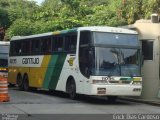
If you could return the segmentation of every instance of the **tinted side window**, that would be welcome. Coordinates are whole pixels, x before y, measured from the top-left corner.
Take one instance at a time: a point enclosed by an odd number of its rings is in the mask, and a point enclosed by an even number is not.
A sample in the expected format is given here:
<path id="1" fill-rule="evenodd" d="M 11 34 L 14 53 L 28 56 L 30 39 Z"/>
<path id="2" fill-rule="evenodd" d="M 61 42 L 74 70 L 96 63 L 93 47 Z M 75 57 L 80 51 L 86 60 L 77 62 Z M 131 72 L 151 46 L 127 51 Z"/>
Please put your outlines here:
<path id="1" fill-rule="evenodd" d="M 91 42 L 91 32 L 87 31 L 82 31 L 80 34 L 80 39 L 79 54 L 79 65 L 81 73 L 86 77 L 89 78 L 90 72 L 89 73 L 90 69 L 89 71 L 90 66 L 88 65 L 90 65 L 89 60 L 89 45 Z"/>
<path id="2" fill-rule="evenodd" d="M 80 45 L 88 44 L 91 43 L 91 32 L 89 31 L 81 31 L 80 34 Z"/>
<path id="3" fill-rule="evenodd" d="M 23 40 L 22 43 L 22 54 L 25 55 L 29 55 L 30 53 L 30 41 L 28 40 Z"/>
<path id="4" fill-rule="evenodd" d="M 8 65 L 8 60 L 6 59 L 0 59 L 0 66 L 3 67 L 7 67 Z"/>
<path id="5" fill-rule="evenodd" d="M 18 40 L 14 41 L 11 41 L 10 46 L 10 55 L 13 56 L 21 55 L 22 51 L 22 41 Z"/>
<path id="6" fill-rule="evenodd" d="M 39 54 L 41 52 L 40 41 L 41 43 L 40 39 L 32 39 L 32 43 L 31 48 L 33 54 Z"/>
<path id="7" fill-rule="evenodd" d="M 142 40 L 142 51 L 144 58 L 144 60 L 153 60 L 153 41 L 146 40 Z"/>
<path id="8" fill-rule="evenodd" d="M 16 41 L 11 41 L 10 44 L 10 53 L 9 51 L 10 56 L 14 56 L 16 54 L 15 47 L 16 49 L 15 42 Z"/>
<path id="9" fill-rule="evenodd" d="M 75 52 L 76 50 L 77 36 L 78 35 L 69 35 L 65 36 L 65 51 L 70 52 Z"/>
<path id="10" fill-rule="evenodd" d="M 61 52 L 63 51 L 63 37 L 61 36 L 55 36 L 57 37 L 53 37 L 53 40 L 52 45 L 53 51 L 54 51 L 58 52 L 56 51 Z"/>
<path id="11" fill-rule="evenodd" d="M 21 55 L 22 51 L 22 42 L 19 40 L 15 41 L 12 41 L 11 47 L 10 51 L 12 56 L 13 55 L 14 56 Z"/>
<path id="12" fill-rule="evenodd" d="M 52 52 L 51 51 L 51 37 L 45 37 L 41 39 L 41 52 L 45 54 Z"/>

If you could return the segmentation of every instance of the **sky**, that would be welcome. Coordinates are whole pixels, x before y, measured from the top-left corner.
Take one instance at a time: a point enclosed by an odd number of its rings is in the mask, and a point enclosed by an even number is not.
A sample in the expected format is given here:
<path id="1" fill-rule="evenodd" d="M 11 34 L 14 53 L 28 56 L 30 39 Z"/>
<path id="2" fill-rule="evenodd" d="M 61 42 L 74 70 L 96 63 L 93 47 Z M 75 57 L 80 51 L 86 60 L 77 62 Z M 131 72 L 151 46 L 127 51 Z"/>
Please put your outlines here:
<path id="1" fill-rule="evenodd" d="M 32 0 L 33 1 L 37 2 L 38 5 L 40 5 L 44 0 Z M 31 0 L 30 0 L 31 1 Z"/>

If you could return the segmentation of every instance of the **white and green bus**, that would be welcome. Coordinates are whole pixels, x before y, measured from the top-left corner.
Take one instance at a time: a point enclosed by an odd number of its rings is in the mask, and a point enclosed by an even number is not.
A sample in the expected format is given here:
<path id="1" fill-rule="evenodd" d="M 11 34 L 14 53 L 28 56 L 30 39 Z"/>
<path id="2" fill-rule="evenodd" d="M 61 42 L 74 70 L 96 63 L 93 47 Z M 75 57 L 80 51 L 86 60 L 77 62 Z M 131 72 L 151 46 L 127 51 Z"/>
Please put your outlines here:
<path id="1" fill-rule="evenodd" d="M 30 87 L 36 88 L 40 88 L 44 89 L 53 90 L 63 91 L 69 93 L 70 98 L 74 99 L 76 96 L 76 94 L 81 94 L 97 96 L 107 96 L 111 99 L 114 99 L 118 96 L 140 96 L 142 88 L 141 65 L 141 47 L 139 43 L 138 36 L 137 32 L 130 30 L 120 28 L 108 27 L 100 27 L 96 26 L 94 27 L 83 27 L 55 32 L 27 36 L 17 37 L 13 37 L 10 42 L 9 67 L 9 82 L 13 84 L 17 84 L 20 89 L 28 91 Z"/>

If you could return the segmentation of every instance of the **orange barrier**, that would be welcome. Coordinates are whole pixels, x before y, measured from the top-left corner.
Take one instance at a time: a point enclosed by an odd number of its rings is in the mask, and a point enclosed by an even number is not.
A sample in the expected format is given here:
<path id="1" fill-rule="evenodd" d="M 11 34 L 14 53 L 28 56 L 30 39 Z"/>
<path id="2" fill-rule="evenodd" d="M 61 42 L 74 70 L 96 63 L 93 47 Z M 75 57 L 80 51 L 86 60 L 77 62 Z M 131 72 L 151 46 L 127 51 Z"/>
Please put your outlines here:
<path id="1" fill-rule="evenodd" d="M 0 77 L 0 102 L 7 102 L 11 99 L 10 98 L 8 94 L 8 85 L 7 78 L 3 77 Z"/>

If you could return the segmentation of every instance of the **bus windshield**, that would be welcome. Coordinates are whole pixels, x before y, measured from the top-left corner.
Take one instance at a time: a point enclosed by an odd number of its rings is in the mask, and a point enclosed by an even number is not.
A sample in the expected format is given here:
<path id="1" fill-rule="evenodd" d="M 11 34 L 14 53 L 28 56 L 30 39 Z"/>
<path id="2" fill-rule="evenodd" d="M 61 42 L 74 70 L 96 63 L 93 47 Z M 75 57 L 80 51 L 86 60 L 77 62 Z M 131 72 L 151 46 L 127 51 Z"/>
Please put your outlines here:
<path id="1" fill-rule="evenodd" d="M 140 62 L 139 58 L 140 52 L 138 49 L 132 49 L 114 48 L 110 48 L 96 47 L 95 50 L 95 59 L 92 66 L 93 66 L 91 70 L 93 71 L 91 72 L 93 75 L 97 75 L 118 76 L 140 76 Z"/>
<path id="2" fill-rule="evenodd" d="M 91 58 L 92 60 L 91 64 L 92 62 L 91 74 L 94 75 L 99 75 L 104 76 L 102 75 L 113 76 L 139 76 L 141 75 L 140 68 L 140 49 L 138 48 L 140 45 L 138 39 L 138 35 L 134 34 L 126 34 L 112 33 L 94 32 L 93 35 L 93 39 L 95 48 L 93 49 L 92 53 L 94 53 L 94 56 Z"/>

